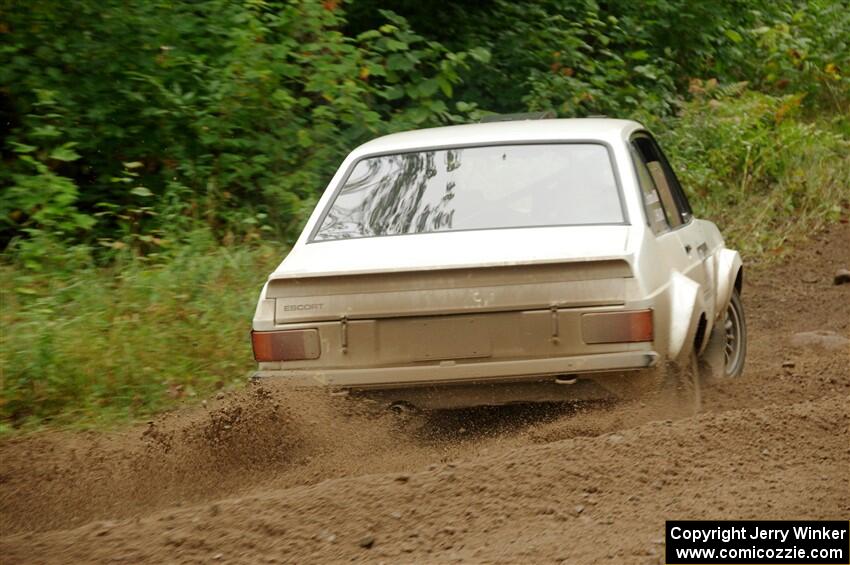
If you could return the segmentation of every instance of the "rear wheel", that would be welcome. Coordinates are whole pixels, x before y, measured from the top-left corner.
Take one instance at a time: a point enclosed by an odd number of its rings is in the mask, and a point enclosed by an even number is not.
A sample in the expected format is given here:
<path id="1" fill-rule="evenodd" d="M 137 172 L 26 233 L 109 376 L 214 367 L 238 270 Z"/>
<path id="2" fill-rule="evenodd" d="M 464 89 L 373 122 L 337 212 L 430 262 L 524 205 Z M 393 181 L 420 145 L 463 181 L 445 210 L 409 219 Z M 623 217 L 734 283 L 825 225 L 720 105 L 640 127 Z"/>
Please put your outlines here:
<path id="1" fill-rule="evenodd" d="M 700 372 L 703 378 L 710 380 L 717 380 L 740 377 L 744 367 L 747 349 L 747 329 L 743 306 L 739 293 L 736 288 L 733 293 L 728 306 L 721 320 L 716 323 L 700 361 Z"/>

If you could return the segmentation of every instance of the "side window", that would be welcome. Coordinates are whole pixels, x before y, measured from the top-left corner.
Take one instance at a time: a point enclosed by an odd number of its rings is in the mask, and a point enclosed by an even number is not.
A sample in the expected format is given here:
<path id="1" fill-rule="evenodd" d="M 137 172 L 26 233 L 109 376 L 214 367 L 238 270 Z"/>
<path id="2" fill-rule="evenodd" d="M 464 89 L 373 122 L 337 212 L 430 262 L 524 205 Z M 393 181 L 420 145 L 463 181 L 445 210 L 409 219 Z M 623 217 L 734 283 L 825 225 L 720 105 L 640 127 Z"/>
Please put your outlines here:
<path id="1" fill-rule="evenodd" d="M 646 134 L 640 134 L 633 139 L 633 146 L 650 175 L 657 189 L 665 210 L 668 222 L 671 227 L 675 228 L 690 220 L 691 208 L 674 173 L 662 151 L 654 140 Z"/>
<path id="2" fill-rule="evenodd" d="M 658 190 L 646 165 L 634 146 L 630 150 L 634 164 L 642 194 L 644 206 L 650 227 L 656 235 L 663 233 L 670 230 L 670 223 L 659 195 Z"/>

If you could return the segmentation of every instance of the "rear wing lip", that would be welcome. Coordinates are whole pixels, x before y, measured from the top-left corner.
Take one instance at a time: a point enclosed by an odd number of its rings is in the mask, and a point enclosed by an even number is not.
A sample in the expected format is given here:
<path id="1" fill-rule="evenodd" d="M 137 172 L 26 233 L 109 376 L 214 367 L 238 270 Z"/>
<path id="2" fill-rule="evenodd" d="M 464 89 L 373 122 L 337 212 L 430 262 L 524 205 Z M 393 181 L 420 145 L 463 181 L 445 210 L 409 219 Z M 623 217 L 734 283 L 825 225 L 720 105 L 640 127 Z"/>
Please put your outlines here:
<path id="1" fill-rule="evenodd" d="M 509 262 L 495 262 L 465 265 L 429 265 L 414 269 L 406 268 L 389 268 L 377 270 L 373 269 L 312 272 L 307 271 L 295 272 L 274 272 L 267 279 L 270 284 L 276 281 L 299 280 L 315 279 L 329 277 L 343 277 L 365 275 L 375 275 L 399 273 L 418 273 L 438 271 L 463 271 L 483 269 L 513 268 L 540 265 L 572 265 L 586 263 L 611 262 L 619 262 L 628 264 L 630 274 L 633 255 L 623 253 L 614 255 L 605 255 L 564 259 L 548 259 L 535 261 Z"/>

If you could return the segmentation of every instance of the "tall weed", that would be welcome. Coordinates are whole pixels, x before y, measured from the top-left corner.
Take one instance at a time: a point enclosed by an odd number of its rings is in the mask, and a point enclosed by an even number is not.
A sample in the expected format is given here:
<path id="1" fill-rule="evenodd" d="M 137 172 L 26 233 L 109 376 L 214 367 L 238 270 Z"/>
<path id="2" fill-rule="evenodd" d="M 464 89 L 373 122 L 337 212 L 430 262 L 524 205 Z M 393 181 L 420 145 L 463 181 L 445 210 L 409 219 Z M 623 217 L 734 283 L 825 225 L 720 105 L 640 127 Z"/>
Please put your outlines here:
<path id="1" fill-rule="evenodd" d="M 252 366 L 248 333 L 255 300 L 264 279 L 280 259 L 281 250 L 266 246 L 247 248 L 213 248 L 201 238 L 193 244 L 185 244 L 161 264 L 152 265 L 128 255 L 107 269 L 90 265 L 71 271 L 32 272 L 10 265 L 0 265 L 0 291 L 2 295 L 0 363 L 2 393 L 0 417 L 7 424 L 55 420 L 62 423 L 85 422 L 143 416 L 172 404 L 178 399 L 200 395 L 243 379 Z"/>
<path id="2" fill-rule="evenodd" d="M 800 238 L 814 228 L 831 221 L 836 221 L 850 198 L 850 140 L 835 131 L 835 127 L 827 121 L 807 122 L 799 118 L 802 96 L 772 96 L 747 90 L 745 83 L 721 88 L 713 81 L 693 81 L 690 88 L 695 97 L 682 107 L 678 116 L 653 125 L 689 195 L 697 216 L 716 221 L 727 240 L 727 244 L 741 250 L 752 260 L 782 252 L 786 241 Z"/>

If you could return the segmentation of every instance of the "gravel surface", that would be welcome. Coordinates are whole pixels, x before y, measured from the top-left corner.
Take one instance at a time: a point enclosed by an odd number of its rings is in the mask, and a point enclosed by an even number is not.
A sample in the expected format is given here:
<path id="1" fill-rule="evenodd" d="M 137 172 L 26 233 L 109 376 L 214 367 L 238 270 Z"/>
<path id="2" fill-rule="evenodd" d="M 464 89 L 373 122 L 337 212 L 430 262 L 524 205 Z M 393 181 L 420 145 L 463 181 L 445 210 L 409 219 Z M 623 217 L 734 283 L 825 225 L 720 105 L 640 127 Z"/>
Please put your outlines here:
<path id="1" fill-rule="evenodd" d="M 850 285 L 834 285 L 833 274 L 850 263 L 850 225 L 838 224 L 776 266 L 745 271 L 744 301 L 750 328 L 749 354 L 743 379 L 707 386 L 700 414 L 685 417 L 647 399 L 629 402 L 555 406 L 521 406 L 436 413 L 401 421 L 345 399 L 314 392 L 296 394 L 268 383 L 207 400 L 207 405 L 177 410 L 146 424 L 116 432 L 48 432 L 4 440 L 0 445 L 0 553 L 3 563 L 123 562 L 128 563 L 331 563 L 348 561 L 439 563 L 663 563 L 665 519 L 848 519 L 850 511 L 850 350 L 793 338 L 803 332 L 850 337 Z"/>

